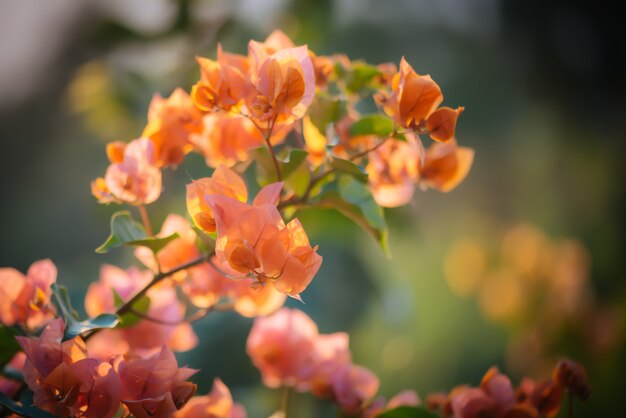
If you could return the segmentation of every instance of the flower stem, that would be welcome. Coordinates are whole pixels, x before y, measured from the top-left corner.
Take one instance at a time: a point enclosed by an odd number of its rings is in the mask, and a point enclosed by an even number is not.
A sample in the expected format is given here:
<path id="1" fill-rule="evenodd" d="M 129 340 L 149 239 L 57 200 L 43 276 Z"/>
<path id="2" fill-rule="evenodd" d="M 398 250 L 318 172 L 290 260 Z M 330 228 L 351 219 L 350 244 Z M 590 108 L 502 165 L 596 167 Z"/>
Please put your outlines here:
<path id="1" fill-rule="evenodd" d="M 146 294 L 148 290 L 160 282 L 164 279 L 181 271 L 187 269 L 205 262 L 210 258 L 212 254 L 203 255 L 193 260 L 183 264 L 167 272 L 158 273 L 150 282 L 130 299 L 117 309 L 116 314 L 119 315 L 133 311 L 133 305 Z M 101 330 L 99 328 L 93 331 L 82 338 L 86 341 Z"/>
<path id="2" fill-rule="evenodd" d="M 164 279 L 181 271 L 197 265 L 207 261 L 209 256 L 203 255 L 189 262 L 183 264 L 167 272 L 163 272 L 156 275 L 150 283 L 136 294 L 115 312 L 119 315 L 128 312 L 132 309 L 133 304 L 139 300 L 149 289 Z"/>
<path id="3" fill-rule="evenodd" d="M 142 221 L 147 233 L 150 237 L 153 237 L 154 235 L 151 225 L 147 210 L 145 205 L 139 205 L 138 208 Z"/>
<path id="4" fill-rule="evenodd" d="M 271 142 L 271 137 L 272 133 L 275 123 L 276 119 L 272 122 L 268 122 L 268 129 L 264 133 L 264 140 L 267 146 L 271 156 L 273 163 L 275 171 L 276 171 L 277 181 L 282 181 L 282 177 L 280 167 Z"/>
<path id="5" fill-rule="evenodd" d="M 288 413 L 289 403 L 291 395 L 292 389 L 290 386 L 283 386 L 281 390 L 280 405 L 280 410 L 283 414 L 283 418 L 287 418 L 288 417 Z"/>

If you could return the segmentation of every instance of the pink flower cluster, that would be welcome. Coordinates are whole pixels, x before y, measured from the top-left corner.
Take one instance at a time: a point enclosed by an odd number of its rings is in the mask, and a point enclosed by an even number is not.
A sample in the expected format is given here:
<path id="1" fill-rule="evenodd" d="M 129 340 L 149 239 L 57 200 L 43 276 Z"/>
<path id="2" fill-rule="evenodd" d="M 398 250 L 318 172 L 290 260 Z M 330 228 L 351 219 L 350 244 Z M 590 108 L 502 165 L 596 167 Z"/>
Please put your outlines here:
<path id="1" fill-rule="evenodd" d="M 411 391 L 401 393 L 387 403 L 383 398 L 374 399 L 379 387 L 379 380 L 373 372 L 362 366 L 354 364 L 351 359 L 348 334 L 342 332 L 331 334 L 320 334 L 316 325 L 306 314 L 299 310 L 284 308 L 270 316 L 256 319 L 247 340 L 247 351 L 254 364 L 260 371 L 264 384 L 270 388 L 289 387 L 302 392 L 307 391 L 320 398 L 327 398 L 337 404 L 341 410 L 348 414 L 366 417 L 374 417 L 386 410 L 402 405 L 417 405 L 419 401 L 418 395 Z"/>
<path id="2" fill-rule="evenodd" d="M 165 346 L 157 353 L 149 357 L 143 358 L 130 355 L 113 357 L 106 361 L 90 357 L 84 341 L 79 336 L 67 341 L 62 341 L 65 325 L 62 319 L 55 319 L 48 324 L 39 338 L 16 337 L 26 356 L 26 360 L 23 369 L 24 379 L 34 394 L 33 402 L 39 408 L 60 417 L 76 416 L 87 417 L 114 417 L 120 409 L 139 418 L 152 417 L 166 417 L 183 407 L 196 391 L 196 385 L 186 380 L 196 371 L 188 368 L 179 368 L 175 357 Z"/>

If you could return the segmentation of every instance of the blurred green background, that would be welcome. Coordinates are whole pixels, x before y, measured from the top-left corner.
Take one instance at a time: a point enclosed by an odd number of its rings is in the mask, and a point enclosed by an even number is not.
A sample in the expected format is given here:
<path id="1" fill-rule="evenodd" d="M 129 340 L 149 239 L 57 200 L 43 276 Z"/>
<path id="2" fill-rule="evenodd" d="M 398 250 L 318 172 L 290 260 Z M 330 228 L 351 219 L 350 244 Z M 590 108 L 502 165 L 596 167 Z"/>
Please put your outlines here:
<path id="1" fill-rule="evenodd" d="M 610 309 L 609 344 L 600 351 L 583 348 L 594 333 L 577 332 L 579 317 L 567 319 L 547 350 L 547 358 L 568 354 L 587 365 L 594 392 L 588 404 L 577 406 L 576 416 L 605 416 L 614 412 L 626 368 L 626 352 L 623 336 L 625 318 L 624 224 L 626 204 L 624 122 L 626 115 L 624 42 L 619 15 L 596 4 L 583 9 L 565 1 L 430 0 L 219 0 L 172 1 L 164 0 L 54 1 L 8 0 L 0 2 L 0 231 L 0 266 L 13 266 L 24 271 L 34 260 L 50 257 L 59 267 L 59 281 L 69 287 L 78 307 L 89 283 L 97 279 L 100 264 L 106 262 L 127 266 L 135 262 L 129 254 L 96 255 L 94 250 L 108 235 L 108 218 L 117 208 L 98 205 L 90 193 L 89 183 L 106 170 L 105 143 L 114 140 L 128 141 L 141 134 L 152 93 L 167 95 L 178 85 L 188 90 L 197 76 L 194 55 L 214 56 L 218 40 L 227 50 L 244 53 L 248 39 L 263 39 L 276 27 L 319 54 L 343 53 L 372 63 L 397 62 L 404 55 L 418 73 L 429 73 L 441 85 L 447 106 L 466 106 L 457 133 L 459 144 L 477 149 L 474 167 L 462 186 L 448 194 L 418 192 L 410 206 L 388 211 L 392 260 L 387 260 L 366 234 L 333 212 L 299 214 L 325 261 L 320 272 L 303 296 L 307 304 L 288 302 L 310 314 L 323 332 L 349 331 L 355 362 L 371 368 L 382 378 L 381 395 L 390 396 L 404 388 L 416 388 L 422 396 L 463 383 L 476 384 L 493 363 L 517 380 L 525 373 L 538 378 L 536 367 L 513 367 L 508 348 L 520 322 L 497 322 L 484 315 L 476 298 L 461 298 L 451 291 L 444 276 L 444 263 L 452 245 L 462 236 L 480 240 L 486 247 L 497 248 L 504 232 L 520 222 L 531 222 L 552 239 L 575 238 L 586 248 L 592 264 L 586 291 L 597 309 Z M 215 314 L 195 325 L 202 345 L 179 356 L 182 362 L 202 369 L 196 380 L 205 394 L 215 376 L 222 377 L 252 417 L 267 416 L 276 407 L 278 395 L 260 386 L 259 375 L 245 354 L 245 340 L 252 321 L 230 314 Z M 152 210 L 159 222 L 170 212 L 184 213 L 184 183 L 209 173 L 200 156 L 190 156 L 179 171 L 166 173 L 164 195 Z M 293 404 L 299 418 L 333 416 L 332 409 L 299 394 Z M 490 264 L 499 265 L 499 257 L 491 255 Z"/>

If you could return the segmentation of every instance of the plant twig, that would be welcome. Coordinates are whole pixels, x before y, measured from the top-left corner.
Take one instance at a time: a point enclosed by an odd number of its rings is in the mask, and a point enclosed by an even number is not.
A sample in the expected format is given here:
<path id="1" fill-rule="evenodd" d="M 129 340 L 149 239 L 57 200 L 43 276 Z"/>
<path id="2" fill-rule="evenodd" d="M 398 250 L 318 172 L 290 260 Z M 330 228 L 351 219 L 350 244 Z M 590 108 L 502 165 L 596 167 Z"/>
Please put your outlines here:
<path id="1" fill-rule="evenodd" d="M 214 311 L 217 312 L 225 312 L 233 309 L 233 305 L 230 303 L 221 303 L 199 310 L 188 316 L 176 321 L 172 321 L 155 318 L 134 309 L 129 310 L 129 312 L 142 319 L 163 325 L 176 326 L 185 323 L 193 323 L 205 317 L 210 313 Z"/>
<path id="2" fill-rule="evenodd" d="M 387 138 L 386 138 L 379 142 L 374 146 L 351 156 L 348 161 L 354 161 L 359 159 L 376 150 L 382 146 L 389 138 L 388 136 Z"/>
<path id="3" fill-rule="evenodd" d="M 263 133 L 264 140 L 267 146 L 272 159 L 275 171 L 276 171 L 277 181 L 282 181 L 282 177 L 280 167 L 271 142 L 271 137 L 272 133 L 277 117 L 275 117 L 273 121 L 269 122 L 268 120 L 268 126 L 267 130 Z"/>
<path id="4" fill-rule="evenodd" d="M 145 205 L 139 205 L 138 208 L 141 219 L 144 226 L 148 235 L 151 237 L 155 236 L 154 235 L 146 207 Z"/>
<path id="5" fill-rule="evenodd" d="M 203 255 L 189 262 L 183 264 L 169 271 L 160 273 L 155 276 L 152 281 L 125 303 L 117 309 L 116 314 L 120 315 L 130 311 L 135 302 L 142 298 L 149 289 L 160 282 L 164 279 L 181 271 L 190 268 L 208 261 L 209 255 Z"/>
<path id="6" fill-rule="evenodd" d="M 146 286 L 139 291 L 130 299 L 117 309 L 115 313 L 119 315 L 133 311 L 134 313 L 133 305 L 145 295 L 148 291 L 151 288 L 160 282 L 164 279 L 181 271 L 190 268 L 208 261 L 212 254 L 208 254 L 199 257 L 193 260 L 183 264 L 167 272 L 158 273 Z M 82 338 L 86 341 L 102 329 L 98 328 L 86 335 Z"/>
<path id="7" fill-rule="evenodd" d="M 282 418 L 287 418 L 288 416 L 289 403 L 292 390 L 293 389 L 289 386 L 283 386 L 281 390 L 280 403 L 279 409 L 283 414 Z"/>

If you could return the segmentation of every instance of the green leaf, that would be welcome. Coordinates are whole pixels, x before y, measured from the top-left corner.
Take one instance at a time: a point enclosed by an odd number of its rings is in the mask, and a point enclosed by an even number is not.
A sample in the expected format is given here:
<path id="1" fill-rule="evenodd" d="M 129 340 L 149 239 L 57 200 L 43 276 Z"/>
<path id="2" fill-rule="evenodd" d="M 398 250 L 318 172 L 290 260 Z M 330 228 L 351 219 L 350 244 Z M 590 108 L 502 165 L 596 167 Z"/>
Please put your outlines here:
<path id="1" fill-rule="evenodd" d="M 351 137 L 366 135 L 375 135 L 384 138 L 386 138 L 393 133 L 394 125 L 392 120 L 380 114 L 371 114 L 363 117 L 352 125 L 350 128 L 349 133 Z"/>
<path id="2" fill-rule="evenodd" d="M 132 312 L 128 312 L 123 314 L 119 317 L 119 322 L 117 325 L 118 328 L 129 327 L 134 325 L 142 319 L 139 316 Z M 144 295 L 134 303 L 132 309 L 137 312 L 141 314 L 147 314 L 150 307 L 151 301 L 147 295 Z M 113 289 L 114 304 L 115 308 L 120 308 L 125 302 L 120 296 L 115 289 Z"/>
<path id="3" fill-rule="evenodd" d="M 293 149 L 289 154 L 286 159 L 279 161 L 283 164 L 280 164 L 281 172 L 282 176 L 284 180 L 288 179 L 290 175 L 296 171 L 302 164 L 306 159 L 308 155 L 306 151 L 299 149 Z"/>
<path id="4" fill-rule="evenodd" d="M 10 361 L 15 354 L 21 350 L 21 349 L 15 338 L 19 334 L 16 329 L 6 326 L 0 325 L 0 368 Z"/>
<path id="5" fill-rule="evenodd" d="M 376 88 L 377 86 L 375 82 L 377 77 L 383 73 L 375 66 L 373 66 L 366 63 L 356 61 L 353 64 L 346 76 L 346 87 L 348 92 L 357 94 L 362 92 L 362 90 L 369 88 Z"/>
<path id="6" fill-rule="evenodd" d="M 79 317 L 77 311 L 73 308 L 70 297 L 68 291 L 66 287 L 53 282 L 50 287 L 56 303 L 66 323 L 70 321 L 78 321 Z"/>
<path id="7" fill-rule="evenodd" d="M 422 408 L 407 406 L 401 406 L 390 410 L 378 415 L 378 418 L 438 418 L 438 414 L 435 413 Z"/>
<path id="8" fill-rule="evenodd" d="M 298 196 L 302 196 L 305 192 L 310 182 L 311 174 L 309 169 L 306 164 L 301 164 L 298 169 L 291 173 L 289 177 L 285 181 L 286 187 L 290 190 L 294 192 Z"/>
<path id="9" fill-rule="evenodd" d="M 130 212 L 126 211 L 119 211 L 114 213 L 111 219 L 111 233 L 107 240 L 101 246 L 96 249 L 96 253 L 105 253 L 112 249 L 126 245 L 135 246 L 144 246 L 149 248 L 156 254 L 170 242 L 180 236 L 176 233 L 162 238 L 149 237 L 140 223 L 132 219 Z"/>
<path id="10" fill-rule="evenodd" d="M 72 320 L 66 323 L 66 327 L 65 331 L 64 340 L 69 340 L 85 332 L 96 329 L 111 328 L 115 328 L 120 320 L 118 316 L 114 314 L 101 314 L 95 317 L 81 321 Z"/>
<path id="11" fill-rule="evenodd" d="M 67 289 L 63 286 L 53 283 L 51 287 L 52 292 L 66 325 L 63 341 L 71 339 L 82 333 L 93 329 L 108 328 L 114 328 L 119 321 L 119 317 L 114 314 L 102 314 L 92 318 L 81 321 L 78 316 L 71 303 Z"/>
<path id="12" fill-rule="evenodd" d="M 266 147 L 259 147 L 252 151 L 252 154 L 257 163 L 257 178 L 259 185 L 263 186 L 277 181 L 276 173 L 273 161 L 271 155 Z M 283 181 L 287 181 L 292 173 L 294 173 L 306 160 L 308 153 L 301 149 L 293 149 L 288 154 L 283 157 L 277 157 L 278 163 Z"/>
<path id="13" fill-rule="evenodd" d="M 322 93 L 318 93 L 315 99 L 309 108 L 308 114 L 312 122 L 323 135 L 327 131 L 328 126 L 337 122 L 343 118 L 347 113 L 347 105 L 346 101 L 339 98 L 331 97 L 329 95 Z"/>
<path id="14" fill-rule="evenodd" d="M 368 175 L 357 165 L 351 161 L 335 157 L 331 162 L 331 165 L 334 170 L 338 172 L 350 175 L 360 182 L 366 183 L 368 179 Z"/>
<path id="15" fill-rule="evenodd" d="M 197 238 L 196 242 L 198 246 L 202 253 L 208 254 L 214 252 L 215 248 L 215 242 L 217 234 L 216 232 L 209 234 L 203 230 L 198 227 L 194 225 L 192 229 L 196 232 Z"/>
<path id="16" fill-rule="evenodd" d="M 37 418 L 54 418 L 55 416 L 48 413 L 40 409 L 33 406 L 27 406 L 19 404 L 14 401 L 8 397 L 4 394 L 0 392 L 0 405 L 4 406 L 7 410 L 20 416 L 26 417 Z"/>
<path id="17" fill-rule="evenodd" d="M 384 216 L 384 212 L 382 208 L 376 204 L 367 186 L 350 176 L 342 175 L 337 182 L 337 191 L 333 190 L 329 190 L 323 193 L 320 197 L 317 204 L 318 206 L 335 209 L 360 226 L 372 236 L 376 240 L 387 257 L 390 257 L 388 246 L 388 232 Z"/>

